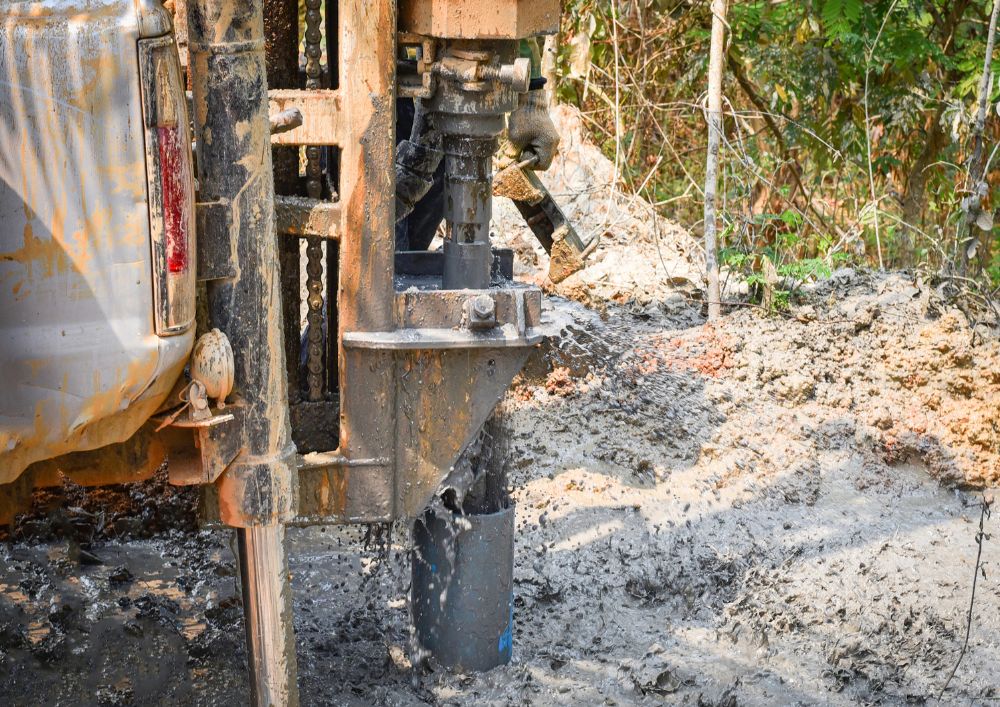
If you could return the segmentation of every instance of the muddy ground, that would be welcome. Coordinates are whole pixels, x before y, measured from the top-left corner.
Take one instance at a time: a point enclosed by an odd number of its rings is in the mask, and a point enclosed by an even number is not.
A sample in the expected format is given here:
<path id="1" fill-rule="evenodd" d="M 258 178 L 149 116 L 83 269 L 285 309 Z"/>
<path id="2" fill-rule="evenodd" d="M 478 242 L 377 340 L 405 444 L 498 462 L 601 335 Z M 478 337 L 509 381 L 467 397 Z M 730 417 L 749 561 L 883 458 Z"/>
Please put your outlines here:
<path id="1" fill-rule="evenodd" d="M 517 508 L 514 662 L 483 676 L 416 670 L 409 663 L 407 527 L 289 529 L 302 703 L 339 705 L 484 704 L 887 704 L 934 702 L 963 649 L 983 500 L 999 485 L 1000 346 L 995 329 L 966 315 L 934 285 L 906 273 L 879 275 L 846 269 L 802 289 L 789 312 L 776 314 L 736 305 L 714 326 L 704 323 L 693 241 L 676 225 L 641 220 L 641 204 L 585 198 L 573 204 L 607 226 L 605 242 L 589 271 L 549 290 L 559 337 L 535 356 L 505 402 L 513 437 L 509 473 Z M 193 496 L 154 483 L 93 494 L 70 489 L 43 495 L 0 546 L 0 691 L 10 704 L 246 704 L 247 694 L 239 597 L 229 533 L 195 529 Z M 1000 701 L 1000 593 L 997 540 L 985 537 L 967 653 L 943 697 L 946 703 L 981 704 Z M 594 182 L 600 163 L 582 158 L 583 146 L 548 178 L 570 190 L 574 179 Z M 545 259 L 522 240 L 521 277 L 543 281 Z"/>

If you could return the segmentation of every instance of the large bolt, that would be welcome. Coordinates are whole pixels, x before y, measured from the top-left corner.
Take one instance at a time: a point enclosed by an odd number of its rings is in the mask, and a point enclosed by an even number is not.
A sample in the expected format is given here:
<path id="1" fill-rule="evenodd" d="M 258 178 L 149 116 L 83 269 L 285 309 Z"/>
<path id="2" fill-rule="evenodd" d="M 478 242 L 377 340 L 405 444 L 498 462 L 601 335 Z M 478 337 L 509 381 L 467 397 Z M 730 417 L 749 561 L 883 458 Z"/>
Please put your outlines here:
<path id="1" fill-rule="evenodd" d="M 530 83 L 531 65 L 530 59 L 522 57 L 515 60 L 513 64 L 501 67 L 500 73 L 502 82 L 508 83 L 515 92 L 520 93 L 524 93 L 528 91 Z"/>
<path id="2" fill-rule="evenodd" d="M 496 303 L 493 297 L 488 294 L 483 293 L 471 298 L 467 301 L 468 320 L 469 328 L 474 329 L 489 329 L 496 326 Z"/>
<path id="3" fill-rule="evenodd" d="M 531 67 L 530 59 L 522 57 L 517 59 L 511 64 L 499 65 L 480 65 L 478 75 L 481 80 L 491 80 L 508 85 L 517 93 L 525 93 L 530 89 Z"/>

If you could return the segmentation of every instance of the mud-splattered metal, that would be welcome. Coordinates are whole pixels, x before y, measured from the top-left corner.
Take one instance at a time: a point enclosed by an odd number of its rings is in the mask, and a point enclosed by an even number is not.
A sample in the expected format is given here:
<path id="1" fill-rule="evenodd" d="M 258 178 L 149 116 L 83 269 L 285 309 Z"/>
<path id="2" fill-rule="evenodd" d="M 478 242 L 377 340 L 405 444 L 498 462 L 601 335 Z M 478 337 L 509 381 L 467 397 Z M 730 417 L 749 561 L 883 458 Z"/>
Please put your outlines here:
<path id="1" fill-rule="evenodd" d="M 166 337 L 157 336 L 154 320 L 153 253 L 148 189 L 143 103 L 137 44 L 170 32 L 169 17 L 157 2 L 108 0 L 39 0 L 7 2 L 0 11 L 0 368 L 6 376 L 0 400 L 0 485 L 13 482 L 32 462 L 129 440 L 160 406 L 180 374 L 193 343 L 194 329 L 189 323 Z M 174 186 L 193 188 L 189 170 L 187 178 Z M 0 521 L 10 514 L 0 507 Z"/>

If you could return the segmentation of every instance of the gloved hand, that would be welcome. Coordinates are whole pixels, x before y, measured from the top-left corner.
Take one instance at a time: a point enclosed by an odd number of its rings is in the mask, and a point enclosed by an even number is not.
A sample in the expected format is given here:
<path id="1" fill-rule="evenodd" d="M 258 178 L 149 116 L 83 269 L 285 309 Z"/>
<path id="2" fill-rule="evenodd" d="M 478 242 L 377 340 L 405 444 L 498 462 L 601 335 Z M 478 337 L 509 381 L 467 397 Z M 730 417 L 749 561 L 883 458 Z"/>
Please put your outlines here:
<path id="1" fill-rule="evenodd" d="M 537 157 L 537 162 L 531 168 L 544 171 L 549 168 L 556 154 L 560 139 L 554 124 L 549 115 L 545 91 L 535 90 L 519 96 L 519 107 L 508 116 L 508 140 L 515 149 L 521 159 L 527 159 L 533 155 Z"/>

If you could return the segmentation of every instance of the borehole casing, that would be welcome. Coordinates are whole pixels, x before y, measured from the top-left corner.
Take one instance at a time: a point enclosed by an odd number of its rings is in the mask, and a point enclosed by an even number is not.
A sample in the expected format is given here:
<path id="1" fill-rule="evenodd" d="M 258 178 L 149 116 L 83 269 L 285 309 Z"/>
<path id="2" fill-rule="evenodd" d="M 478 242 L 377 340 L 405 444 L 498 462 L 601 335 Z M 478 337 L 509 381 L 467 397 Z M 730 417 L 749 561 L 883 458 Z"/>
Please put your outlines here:
<path id="1" fill-rule="evenodd" d="M 411 597 L 413 618 L 418 643 L 444 667 L 463 672 L 486 671 L 509 662 L 512 656 L 513 638 L 513 570 L 514 504 L 494 513 L 471 515 L 428 513 L 415 524 Z"/>

